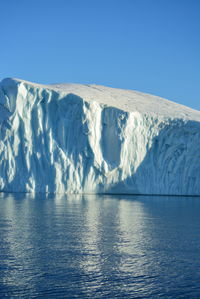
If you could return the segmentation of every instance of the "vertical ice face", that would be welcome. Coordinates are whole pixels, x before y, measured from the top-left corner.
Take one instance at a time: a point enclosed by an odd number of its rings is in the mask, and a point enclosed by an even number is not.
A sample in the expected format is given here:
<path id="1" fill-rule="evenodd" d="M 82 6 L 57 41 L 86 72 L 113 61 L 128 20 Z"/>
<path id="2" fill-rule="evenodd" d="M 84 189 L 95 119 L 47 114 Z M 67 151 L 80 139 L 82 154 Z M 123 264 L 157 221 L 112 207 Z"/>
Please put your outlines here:
<path id="1" fill-rule="evenodd" d="M 14 79 L 4 79 L 0 85 L 0 190 L 14 192 L 57 192 L 80 193 L 117 193 L 187 195 L 200 195 L 200 112 L 191 109 L 160 98 L 132 91 L 122 90 L 93 85 L 82 85 L 70 84 L 45 86 Z"/>

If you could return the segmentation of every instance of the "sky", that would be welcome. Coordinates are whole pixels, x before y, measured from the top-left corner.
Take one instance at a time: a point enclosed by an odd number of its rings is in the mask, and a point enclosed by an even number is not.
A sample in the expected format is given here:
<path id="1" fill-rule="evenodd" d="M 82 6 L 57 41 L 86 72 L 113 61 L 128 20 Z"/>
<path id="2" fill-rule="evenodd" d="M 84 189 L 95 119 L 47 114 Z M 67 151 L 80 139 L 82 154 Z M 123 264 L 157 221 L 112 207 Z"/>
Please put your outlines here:
<path id="1" fill-rule="evenodd" d="M 13 77 L 43 84 L 58 83 L 69 83 L 97 84 L 119 88 L 136 90 L 160 96 L 191 107 L 200 110 L 200 0 L 195 0 L 0 0 L 1 15 L 0 20 L 0 80 L 7 77 Z"/>

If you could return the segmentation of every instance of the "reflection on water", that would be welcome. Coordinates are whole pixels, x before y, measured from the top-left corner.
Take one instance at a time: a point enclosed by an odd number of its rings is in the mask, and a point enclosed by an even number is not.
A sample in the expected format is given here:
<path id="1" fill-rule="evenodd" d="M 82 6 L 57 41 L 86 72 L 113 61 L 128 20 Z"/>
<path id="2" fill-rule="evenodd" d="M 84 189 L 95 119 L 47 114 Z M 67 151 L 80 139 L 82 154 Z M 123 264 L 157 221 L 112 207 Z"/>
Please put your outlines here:
<path id="1" fill-rule="evenodd" d="M 0 196 L 0 298 L 7 298 L 121 298 L 125 297 L 134 298 L 200 298 L 200 262 L 199 257 L 200 251 L 200 198 L 123 196 L 96 196 L 92 195 L 84 196 L 72 195 L 68 196 L 17 194 L 2 194 Z"/>

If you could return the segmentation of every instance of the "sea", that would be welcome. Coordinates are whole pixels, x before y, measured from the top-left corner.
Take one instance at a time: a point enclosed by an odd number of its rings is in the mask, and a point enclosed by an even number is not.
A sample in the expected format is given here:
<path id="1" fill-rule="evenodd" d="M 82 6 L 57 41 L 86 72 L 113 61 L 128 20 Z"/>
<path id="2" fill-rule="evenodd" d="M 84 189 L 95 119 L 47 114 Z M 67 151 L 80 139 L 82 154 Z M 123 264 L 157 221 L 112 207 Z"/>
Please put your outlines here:
<path id="1" fill-rule="evenodd" d="M 0 298 L 123 298 L 188 298 L 200 298 L 200 197 L 137 196 L 129 195 L 83 195 L 4 193 L 0 193 Z"/>

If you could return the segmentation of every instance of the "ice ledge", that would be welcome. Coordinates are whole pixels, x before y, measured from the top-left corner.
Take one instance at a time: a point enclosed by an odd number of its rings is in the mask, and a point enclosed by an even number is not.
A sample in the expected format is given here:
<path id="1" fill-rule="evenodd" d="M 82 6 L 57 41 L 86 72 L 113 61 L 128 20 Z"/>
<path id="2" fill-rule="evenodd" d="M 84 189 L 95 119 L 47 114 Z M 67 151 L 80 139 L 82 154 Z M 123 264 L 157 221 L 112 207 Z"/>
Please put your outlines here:
<path id="1" fill-rule="evenodd" d="M 200 121 L 200 111 L 194 110 L 190 108 L 156 96 L 139 92 L 138 91 L 118 89 L 99 85 L 77 84 L 68 83 L 66 84 L 58 84 L 44 85 L 27 81 L 21 79 L 13 78 L 7 78 L 2 80 L 0 84 L 1 88 L 8 88 L 9 86 L 13 88 L 23 84 L 27 90 L 41 89 L 58 93 L 62 97 L 67 96 L 67 94 L 74 94 L 80 97 L 85 101 L 91 102 L 94 101 L 107 106 L 115 107 L 124 111 L 130 112 L 131 111 L 137 111 L 142 114 L 151 115 L 154 117 L 161 117 L 173 119 L 178 119 L 193 120 Z"/>

